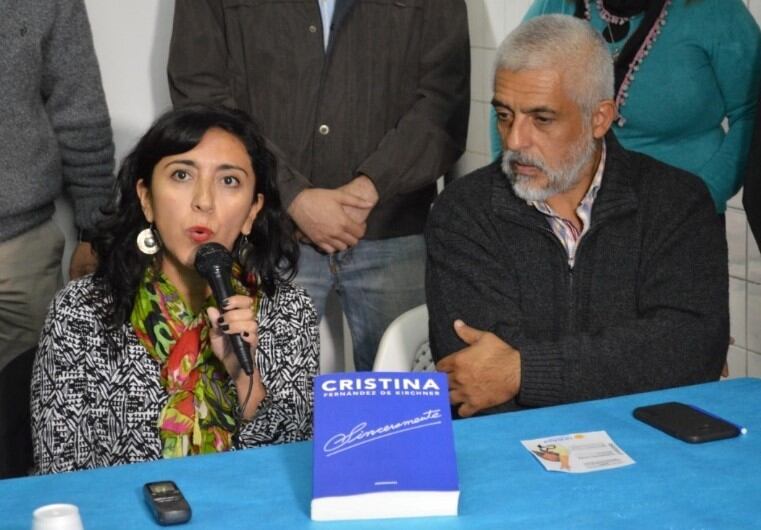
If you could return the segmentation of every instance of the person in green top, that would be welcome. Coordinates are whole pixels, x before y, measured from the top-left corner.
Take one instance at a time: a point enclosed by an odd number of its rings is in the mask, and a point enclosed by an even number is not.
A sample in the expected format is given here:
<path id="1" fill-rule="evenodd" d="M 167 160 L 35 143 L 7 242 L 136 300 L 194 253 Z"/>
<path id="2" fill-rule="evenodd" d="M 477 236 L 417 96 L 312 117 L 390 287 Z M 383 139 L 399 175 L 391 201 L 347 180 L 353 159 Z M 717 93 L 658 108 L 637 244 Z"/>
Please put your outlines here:
<path id="1" fill-rule="evenodd" d="M 724 213 L 727 201 L 740 189 L 752 134 L 761 74 L 761 36 L 758 26 L 742 0 L 535 0 L 525 15 L 525 20 L 546 14 L 567 14 L 586 19 L 603 35 L 615 60 L 616 98 L 620 115 L 613 127 L 614 133 L 625 148 L 643 153 L 699 176 L 709 189 L 718 212 Z M 491 145 L 493 157 L 501 156 L 501 147 L 492 112 Z"/>

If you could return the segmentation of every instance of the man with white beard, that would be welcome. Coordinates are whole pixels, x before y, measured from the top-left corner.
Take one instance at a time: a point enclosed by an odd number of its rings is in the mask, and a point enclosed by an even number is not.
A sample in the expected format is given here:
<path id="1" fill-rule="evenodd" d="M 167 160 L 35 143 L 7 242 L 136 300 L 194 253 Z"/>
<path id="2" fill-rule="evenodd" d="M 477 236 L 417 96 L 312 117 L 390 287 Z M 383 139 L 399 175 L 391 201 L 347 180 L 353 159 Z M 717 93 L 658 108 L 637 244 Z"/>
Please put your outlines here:
<path id="1" fill-rule="evenodd" d="M 430 319 L 430 338 L 437 369 L 449 374 L 450 400 L 461 416 L 586 400 L 718 379 L 727 353 L 729 335 L 727 249 L 721 221 L 715 213 L 708 191 L 698 177 L 640 154 L 624 150 L 609 130 L 617 112 L 613 96 L 613 63 L 603 41 L 585 22 L 569 16 L 551 15 L 527 21 L 507 37 L 498 50 L 493 99 L 504 151 L 503 158 L 449 185 L 434 205 L 426 231 L 428 250 L 426 288 Z"/>

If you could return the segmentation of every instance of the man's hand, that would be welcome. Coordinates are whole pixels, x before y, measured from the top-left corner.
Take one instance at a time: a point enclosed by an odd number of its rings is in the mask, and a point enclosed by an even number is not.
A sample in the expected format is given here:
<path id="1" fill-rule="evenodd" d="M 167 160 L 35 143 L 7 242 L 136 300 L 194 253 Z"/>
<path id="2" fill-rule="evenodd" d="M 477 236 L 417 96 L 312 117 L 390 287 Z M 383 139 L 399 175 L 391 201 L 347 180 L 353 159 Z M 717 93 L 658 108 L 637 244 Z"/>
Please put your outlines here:
<path id="1" fill-rule="evenodd" d="M 521 367 L 520 353 L 491 332 L 487 332 L 470 327 L 460 320 L 455 320 L 454 325 L 455 332 L 469 346 L 444 358 L 437 363 L 437 369 L 448 374 L 450 401 L 454 406 L 460 404 L 458 412 L 461 417 L 471 416 L 477 412 L 509 401 L 520 391 Z"/>
<path id="2" fill-rule="evenodd" d="M 348 215 L 344 208 L 349 207 L 361 209 L 370 209 L 373 205 L 366 200 L 340 189 L 333 190 L 318 188 L 311 188 L 299 193 L 288 208 L 288 212 L 297 225 L 300 232 L 309 240 L 325 252 L 332 253 L 356 245 L 360 238 L 364 236 L 366 228 L 364 221 L 358 223 Z"/>
<path id="3" fill-rule="evenodd" d="M 370 178 L 365 175 L 360 175 L 348 183 L 340 188 L 338 188 L 366 201 L 372 205 L 367 208 L 359 208 L 351 206 L 344 206 L 344 210 L 351 219 L 359 223 L 365 223 L 373 207 L 377 204 L 379 197 L 376 187 Z"/>
<path id="4" fill-rule="evenodd" d="M 73 280 L 81 277 L 87 274 L 94 272 L 97 266 L 97 258 L 89 242 L 79 242 L 73 251 L 70 262 L 69 275 L 70 279 Z"/>

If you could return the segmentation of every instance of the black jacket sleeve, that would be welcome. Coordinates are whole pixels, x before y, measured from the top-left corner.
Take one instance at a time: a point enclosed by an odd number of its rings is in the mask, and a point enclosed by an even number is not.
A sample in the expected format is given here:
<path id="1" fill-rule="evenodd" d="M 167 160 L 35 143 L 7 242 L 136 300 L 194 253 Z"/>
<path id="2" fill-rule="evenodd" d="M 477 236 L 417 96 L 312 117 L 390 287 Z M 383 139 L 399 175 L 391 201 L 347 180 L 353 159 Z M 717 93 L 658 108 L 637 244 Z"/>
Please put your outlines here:
<path id="1" fill-rule="evenodd" d="M 749 152 L 749 156 L 746 170 L 743 197 L 743 205 L 746 212 L 748 222 L 759 249 L 761 249 L 761 118 L 761 91 L 759 97 L 758 112 L 756 116 L 756 120 L 754 134 Z"/>

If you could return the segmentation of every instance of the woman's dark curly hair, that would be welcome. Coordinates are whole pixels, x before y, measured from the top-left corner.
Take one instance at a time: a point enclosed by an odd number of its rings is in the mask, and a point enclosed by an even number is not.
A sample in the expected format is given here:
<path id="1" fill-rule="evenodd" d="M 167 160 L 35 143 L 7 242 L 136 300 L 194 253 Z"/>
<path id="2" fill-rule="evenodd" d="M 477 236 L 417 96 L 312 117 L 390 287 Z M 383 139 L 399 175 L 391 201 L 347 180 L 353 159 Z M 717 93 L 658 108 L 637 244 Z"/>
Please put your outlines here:
<path id="1" fill-rule="evenodd" d="M 250 237 L 253 247 L 245 263 L 241 264 L 246 272 L 257 272 L 266 295 L 273 296 L 277 280 L 290 278 L 295 274 L 298 257 L 298 246 L 295 240 L 292 222 L 283 209 L 276 183 L 276 162 L 251 118 L 245 112 L 221 106 L 194 104 L 167 112 L 159 117 L 124 160 L 117 176 L 113 195 L 109 204 L 103 211 L 105 218 L 98 226 L 92 244 L 99 261 L 94 277 L 96 281 L 113 300 L 106 319 L 116 328 L 129 320 L 138 287 L 145 270 L 155 257 L 140 253 L 136 244 L 137 234 L 147 226 L 136 190 L 136 184 L 141 178 L 150 188 L 154 167 L 162 158 L 186 152 L 194 148 L 209 129 L 216 128 L 229 132 L 243 143 L 251 159 L 255 175 L 254 199 L 260 192 L 264 197 L 264 205 L 255 220 Z"/>

